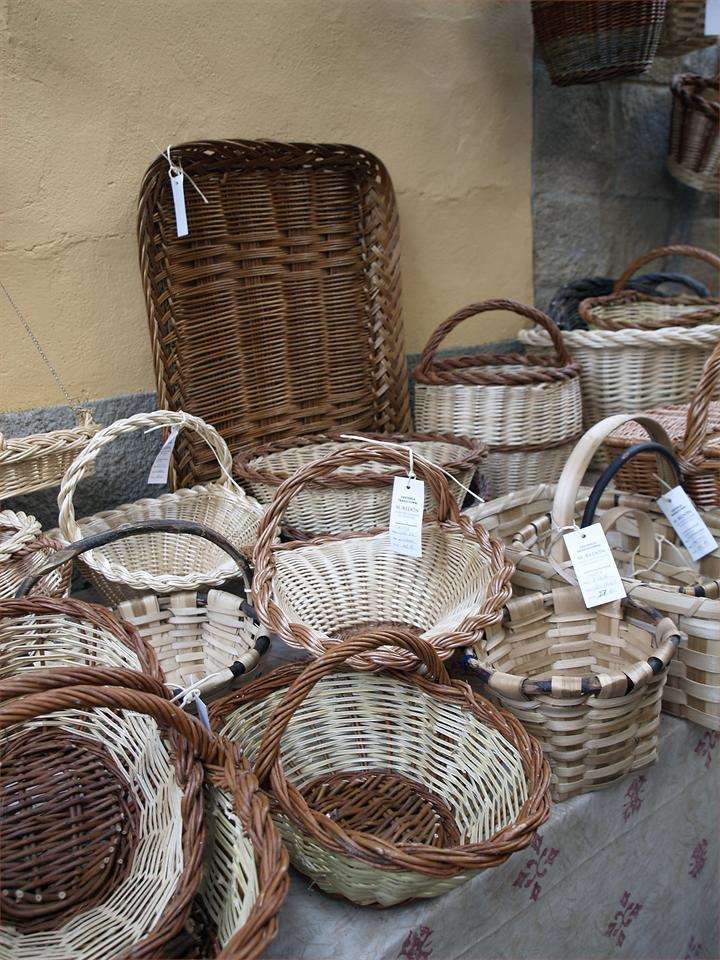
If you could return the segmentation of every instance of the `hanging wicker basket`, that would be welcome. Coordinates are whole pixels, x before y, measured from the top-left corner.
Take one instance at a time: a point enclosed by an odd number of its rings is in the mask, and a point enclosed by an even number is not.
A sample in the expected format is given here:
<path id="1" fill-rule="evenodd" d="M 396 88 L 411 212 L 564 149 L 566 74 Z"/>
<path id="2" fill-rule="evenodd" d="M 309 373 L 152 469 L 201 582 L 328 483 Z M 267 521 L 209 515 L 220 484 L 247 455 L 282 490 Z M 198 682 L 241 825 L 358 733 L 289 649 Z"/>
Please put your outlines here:
<path id="1" fill-rule="evenodd" d="M 211 724 L 237 743 L 271 793 L 273 815 L 289 849 L 292 864 L 322 890 L 360 904 L 386 907 L 420 897 L 434 897 L 458 886 L 480 871 L 503 863 L 511 853 L 526 847 L 549 813 L 548 790 L 549 771 L 539 746 L 510 715 L 473 693 L 467 684 L 450 679 L 433 649 L 421 639 L 391 629 L 342 643 L 316 661 L 283 667 L 211 706 Z M 347 664 L 397 643 L 427 668 L 428 677 L 382 672 L 370 674 L 349 670 Z"/>
<path id="2" fill-rule="evenodd" d="M 226 444 L 215 430 L 199 418 L 169 411 L 157 411 L 152 413 L 141 413 L 114 423 L 100 431 L 70 467 L 63 479 L 58 498 L 60 534 L 66 542 L 72 542 L 150 518 L 162 521 L 177 519 L 197 522 L 221 534 L 239 551 L 248 554 L 255 540 L 262 509 L 258 503 L 243 492 L 231 478 L 232 461 Z M 222 474 L 217 482 L 179 490 L 153 499 L 144 499 L 76 521 L 73 497 L 77 485 L 102 449 L 124 435 L 139 430 L 173 426 L 193 430 L 208 443 L 219 461 Z M 82 556 L 81 563 L 96 587 L 112 605 L 150 592 L 161 594 L 219 585 L 239 574 L 238 564 L 227 557 L 218 545 L 201 538 L 158 532 L 89 550 Z"/>
<path id="3" fill-rule="evenodd" d="M 463 518 L 443 474 L 436 466 L 418 456 L 413 459 L 415 472 L 425 483 L 437 506 L 435 515 L 425 517 L 422 528 L 422 555 L 418 559 L 393 552 L 387 530 L 323 536 L 306 542 L 276 543 L 282 520 L 289 503 L 311 483 L 357 464 L 375 463 L 387 468 L 411 469 L 409 451 L 377 445 L 369 440 L 367 448 L 350 447 L 338 450 L 321 461 L 310 463 L 281 485 L 260 524 L 254 556 L 253 603 L 261 623 L 291 646 L 305 649 L 316 657 L 341 640 L 377 627 L 398 626 L 422 636 L 444 659 L 496 618 L 508 595 L 511 567 L 506 564 L 502 544 L 490 538 L 482 527 Z M 380 666 L 414 670 L 418 660 L 406 650 L 378 650 L 350 661 L 352 667 L 367 670 Z"/>
<path id="4" fill-rule="evenodd" d="M 352 531 L 363 531 L 386 525 L 390 509 L 393 478 L 401 473 L 400 469 L 377 463 L 356 466 L 320 479 L 309 485 L 289 503 L 283 531 L 294 539 Z M 234 459 L 235 475 L 263 505 L 269 505 L 279 485 L 299 469 L 336 451 L 364 445 L 362 441 L 350 439 L 339 433 L 296 438 L 267 445 L 244 448 Z M 360 434 L 364 439 L 403 444 L 452 475 L 459 483 L 451 485 L 451 491 L 460 506 L 474 477 L 487 454 L 487 447 L 480 441 L 450 435 L 412 434 Z"/>
<path id="5" fill-rule="evenodd" d="M 6 510 L 0 512 L 0 600 L 13 597 L 21 582 L 34 571 L 43 565 L 45 560 L 63 547 L 60 542 L 42 535 L 41 525 L 35 518 L 24 513 Z M 41 577 L 36 586 L 36 591 L 45 595 L 62 597 L 69 593 L 71 569 L 69 565 L 57 568 Z"/>
<path id="6" fill-rule="evenodd" d="M 657 55 L 664 57 L 675 57 L 713 45 L 718 42 L 718 37 L 705 34 L 706 0 L 668 0 L 666 7 Z"/>
<path id="7" fill-rule="evenodd" d="M 579 369 L 566 350 L 562 335 L 552 320 L 540 311 L 509 300 L 487 300 L 465 307 L 440 324 L 431 336 L 412 375 L 415 382 L 415 424 L 420 431 L 454 433 L 480 438 L 487 444 L 490 451 L 485 471 L 493 496 L 499 496 L 533 483 L 554 481 L 582 427 Z M 496 310 L 505 310 L 540 324 L 548 334 L 555 351 L 553 358 L 516 354 L 481 354 L 437 359 L 435 354 L 444 338 L 464 320 L 475 315 Z"/>
<path id="8" fill-rule="evenodd" d="M 717 194 L 720 188 L 720 78 L 710 79 L 691 74 L 673 76 L 670 86 L 672 94 L 672 108 L 669 149 L 667 164 L 669 170 L 678 180 L 696 190 Z"/>
<path id="9" fill-rule="evenodd" d="M 203 871 L 203 775 L 222 799 L 210 821 L 214 833 L 201 894 L 217 927 L 219 949 L 210 954 L 229 960 L 257 958 L 277 930 L 276 915 L 287 890 L 287 858 L 254 777 L 241 768 L 231 745 L 227 750 L 197 722 L 168 701 L 162 684 L 150 677 L 125 670 L 76 667 L 71 670 L 32 670 L 0 683 L 0 718 L 2 767 L 0 864 L 3 878 L 3 940 L 14 960 L 51 960 L 56 957 L 129 959 L 184 955 L 191 941 L 188 922 Z"/>
<path id="10" fill-rule="evenodd" d="M 553 84 L 560 86 L 591 83 L 641 74 L 649 68 L 657 50 L 666 5 L 665 0 L 552 0 L 532 0 L 532 12 L 535 35 Z"/>

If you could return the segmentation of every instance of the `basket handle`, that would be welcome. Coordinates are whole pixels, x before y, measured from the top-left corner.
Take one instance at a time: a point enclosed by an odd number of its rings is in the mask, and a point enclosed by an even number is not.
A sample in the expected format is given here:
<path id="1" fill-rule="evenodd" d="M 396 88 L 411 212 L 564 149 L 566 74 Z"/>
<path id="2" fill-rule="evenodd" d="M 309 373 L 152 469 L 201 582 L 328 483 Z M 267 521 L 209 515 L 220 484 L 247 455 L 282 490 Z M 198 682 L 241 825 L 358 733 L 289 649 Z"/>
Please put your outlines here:
<path id="1" fill-rule="evenodd" d="M 720 340 L 705 363 L 702 374 L 688 407 L 685 436 L 679 454 L 679 460 L 684 473 L 695 474 L 702 466 L 703 460 L 702 451 L 707 435 L 710 405 L 720 386 Z"/>
<path id="2" fill-rule="evenodd" d="M 399 646 L 413 653 L 428 670 L 431 677 L 440 684 L 450 685 L 451 681 L 445 667 L 432 646 L 422 639 L 402 630 L 387 628 L 369 632 L 366 636 L 355 638 L 339 643 L 316 660 L 310 662 L 285 692 L 267 722 L 255 761 L 255 773 L 261 786 L 269 775 L 279 756 L 281 739 L 293 715 L 319 681 L 351 658 L 383 646 Z"/>
<path id="3" fill-rule="evenodd" d="M 618 414 L 604 419 L 588 430 L 578 442 L 567 460 L 556 486 L 551 515 L 552 523 L 555 528 L 562 529 L 573 524 L 579 489 L 592 458 L 612 432 L 627 422 L 635 421 L 645 428 L 651 439 L 661 444 L 670 452 L 673 448 L 672 442 L 662 425 L 647 415 L 634 415 Z M 551 547 L 551 555 L 556 559 L 567 560 L 564 543 L 561 537 Z M 669 483 L 674 481 L 673 472 L 664 458 L 660 458 L 659 465 L 661 478 Z"/>
<path id="4" fill-rule="evenodd" d="M 615 283 L 613 293 L 616 294 L 624 290 L 629 279 L 639 268 L 654 260 L 671 255 L 684 256 L 706 262 L 713 266 L 716 270 L 720 270 L 720 258 L 711 252 L 699 247 L 691 245 L 675 244 L 655 248 L 635 259 L 620 276 Z"/>
<path id="5" fill-rule="evenodd" d="M 220 465 L 221 475 L 219 482 L 225 488 L 230 489 L 236 486 L 232 478 L 232 459 L 228 446 L 215 428 L 199 418 L 180 411 L 157 410 L 153 412 L 135 414 L 128 418 L 119 420 L 98 431 L 72 463 L 62 479 L 58 496 L 59 526 L 62 537 L 69 542 L 79 539 L 80 531 L 76 522 L 73 496 L 78 483 L 83 477 L 102 449 L 119 437 L 132 432 L 163 427 L 190 428 L 206 441 L 216 456 Z"/>
<path id="6" fill-rule="evenodd" d="M 562 333 L 556 324 L 548 315 L 537 309 L 509 299 L 490 299 L 468 305 L 455 313 L 439 325 L 431 335 L 424 348 L 415 372 L 424 376 L 430 373 L 435 354 L 440 344 L 451 331 L 463 321 L 475 315 L 497 310 L 507 311 L 528 319 L 544 328 L 549 335 L 555 348 L 558 365 L 562 367 L 571 365 L 572 359 L 565 345 Z"/>
<path id="7" fill-rule="evenodd" d="M 208 540 L 225 551 L 237 565 L 240 571 L 246 569 L 247 561 L 239 551 L 224 537 L 209 527 L 195 522 L 178 519 L 149 519 L 112 530 L 107 530 L 81 540 L 77 540 L 48 556 L 20 585 L 15 595 L 16 599 L 27 596 L 29 592 L 41 578 L 83 553 L 129 537 L 149 533 L 164 532 L 197 536 Z"/>

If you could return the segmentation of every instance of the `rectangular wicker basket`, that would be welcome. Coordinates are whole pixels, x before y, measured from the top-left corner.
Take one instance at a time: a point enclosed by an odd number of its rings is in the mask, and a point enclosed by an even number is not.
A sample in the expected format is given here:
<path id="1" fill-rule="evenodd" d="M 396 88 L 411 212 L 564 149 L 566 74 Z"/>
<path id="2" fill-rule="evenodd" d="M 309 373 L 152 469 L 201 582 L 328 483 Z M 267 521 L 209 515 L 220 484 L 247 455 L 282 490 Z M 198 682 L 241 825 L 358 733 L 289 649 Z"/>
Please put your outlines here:
<path id="1" fill-rule="evenodd" d="M 231 140 L 187 143 L 170 149 L 171 161 L 183 169 L 189 234 L 178 239 L 166 156 L 158 157 L 148 169 L 141 189 L 138 223 L 140 264 L 147 304 L 159 397 L 163 407 L 190 412 L 215 425 L 234 453 L 244 444 L 268 442 L 299 434 L 323 433 L 338 427 L 401 433 L 410 428 L 400 295 L 398 219 L 392 182 L 381 161 L 354 146 Z M 175 452 L 176 484 L 203 483 L 217 474 L 214 457 L 200 440 L 181 434 Z M 208 202 L 187 181 L 191 177 Z"/>

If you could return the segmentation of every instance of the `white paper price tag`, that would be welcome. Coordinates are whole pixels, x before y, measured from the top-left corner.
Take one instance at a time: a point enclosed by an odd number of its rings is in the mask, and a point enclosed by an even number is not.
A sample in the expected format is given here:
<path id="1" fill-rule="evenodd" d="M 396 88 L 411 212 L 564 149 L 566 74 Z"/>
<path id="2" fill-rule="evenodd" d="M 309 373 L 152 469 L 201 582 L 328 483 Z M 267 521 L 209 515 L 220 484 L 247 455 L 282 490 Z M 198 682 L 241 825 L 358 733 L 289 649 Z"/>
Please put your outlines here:
<path id="1" fill-rule="evenodd" d="M 389 527 L 389 538 L 390 548 L 397 554 L 418 558 L 422 556 L 422 525 L 424 505 L 424 481 L 409 477 L 394 477 Z"/>
<path id="2" fill-rule="evenodd" d="M 171 456 L 178 435 L 179 429 L 178 425 L 171 428 L 167 439 L 158 453 L 151 467 L 148 477 L 147 484 L 167 484 Z"/>
<path id="3" fill-rule="evenodd" d="M 659 507 L 678 535 L 694 561 L 698 560 L 717 549 L 718 544 L 683 487 L 677 486 L 661 497 L 657 501 Z"/>
<path id="4" fill-rule="evenodd" d="M 720 0 L 706 0 L 705 11 L 705 16 L 704 31 L 705 35 L 714 36 L 720 34 Z"/>
<path id="5" fill-rule="evenodd" d="M 184 175 L 181 170 L 174 166 L 170 168 L 169 175 L 171 183 L 177 231 L 177 237 L 183 237 L 189 234 L 184 193 Z"/>
<path id="6" fill-rule="evenodd" d="M 569 532 L 563 537 L 587 609 L 623 598 L 627 595 L 605 534 L 600 523 L 596 523 L 591 526 Z"/>

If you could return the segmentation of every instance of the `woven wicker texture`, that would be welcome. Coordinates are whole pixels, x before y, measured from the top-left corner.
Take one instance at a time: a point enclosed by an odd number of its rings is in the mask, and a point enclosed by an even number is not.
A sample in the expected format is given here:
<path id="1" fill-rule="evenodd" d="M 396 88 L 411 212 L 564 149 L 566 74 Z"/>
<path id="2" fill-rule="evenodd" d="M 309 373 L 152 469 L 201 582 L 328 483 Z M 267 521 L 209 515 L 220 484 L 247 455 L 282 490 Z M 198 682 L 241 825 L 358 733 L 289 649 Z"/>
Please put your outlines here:
<path id="1" fill-rule="evenodd" d="M 363 531 L 386 525 L 390 510 L 393 477 L 403 471 L 376 462 L 364 465 L 358 464 L 318 480 L 304 488 L 288 505 L 284 530 L 294 539 L 352 531 Z M 344 439 L 341 433 L 292 439 L 262 446 L 245 448 L 234 459 L 235 475 L 264 506 L 270 504 L 278 486 L 292 474 L 313 461 L 322 459 L 339 449 L 362 446 L 362 441 Z M 461 506 L 472 479 L 488 453 L 483 442 L 462 437 L 424 434 L 361 434 L 364 438 L 404 444 L 452 475 L 462 486 L 451 484 L 451 492 Z M 431 496 L 428 507 L 432 510 L 434 503 Z"/>
<path id="2" fill-rule="evenodd" d="M 660 40 L 657 51 L 658 56 L 673 57 L 716 44 L 718 37 L 705 34 L 705 22 L 706 0 L 668 0 L 665 13 Z"/>
<path id="3" fill-rule="evenodd" d="M 156 411 L 119 420 L 99 432 L 70 467 L 63 479 L 58 498 L 59 526 L 62 537 L 69 542 L 148 519 L 193 521 L 222 534 L 235 547 L 248 553 L 254 543 L 262 507 L 243 492 L 231 478 L 232 461 L 226 444 L 214 429 L 199 419 L 183 413 Z M 76 521 L 73 498 L 77 485 L 103 448 L 127 434 L 138 430 L 172 426 L 189 428 L 208 445 L 220 466 L 222 473 L 218 481 L 150 499 L 144 499 Z M 238 573 L 238 567 L 217 545 L 204 539 L 165 532 L 155 532 L 112 543 L 85 553 L 80 562 L 98 590 L 112 604 L 150 592 L 161 594 L 221 584 Z"/>
<path id="4" fill-rule="evenodd" d="M 712 401 L 720 389 L 720 342 L 708 359 L 698 386 L 689 404 L 681 406 L 666 407 L 648 411 L 648 415 L 662 424 L 672 441 L 683 475 L 683 484 L 691 497 L 699 507 L 710 509 L 720 506 L 720 402 Z M 617 475 L 615 482 L 618 489 L 643 494 L 656 499 L 662 491 L 656 476 L 655 457 L 651 454 L 640 454 L 628 462 Z M 608 437 L 604 447 L 612 459 L 629 447 L 645 439 L 645 433 L 641 425 L 630 420 Z"/>
<path id="5" fill-rule="evenodd" d="M 171 156 L 204 192 L 207 205 L 190 186 L 184 190 L 190 235 L 177 239 L 167 160 L 161 156 L 148 169 L 141 190 L 138 223 L 140 263 L 146 297 L 158 389 L 162 407 L 187 410 L 215 425 L 232 449 L 291 436 L 326 432 L 341 426 L 367 430 L 404 431 L 410 428 L 400 297 L 398 219 L 392 182 L 383 164 L 371 154 L 354 146 L 231 140 L 188 143 L 172 148 Z M 215 467 L 204 446 L 189 437 L 179 439 L 175 461 L 178 483 L 187 485 L 212 479 Z"/>
<path id="6" fill-rule="evenodd" d="M 87 444 L 89 439 L 100 429 L 86 410 L 82 412 L 75 427 L 14 438 L 7 438 L 0 434 L 0 500 L 37 491 L 58 485 L 69 466 Z"/>
<path id="7" fill-rule="evenodd" d="M 35 518 L 22 512 L 0 511 L 0 601 L 13 597 L 21 582 L 42 564 L 43 560 L 61 547 L 59 542 L 42 535 L 40 524 Z M 67 566 L 47 574 L 37 585 L 34 591 L 51 596 L 65 596 L 69 592 L 71 569 Z"/>
<path id="8" fill-rule="evenodd" d="M 671 82 L 672 106 L 669 151 L 667 165 L 671 173 L 682 182 L 694 189 L 717 194 L 720 189 L 720 98 L 718 78 L 711 79 L 689 74 L 675 76 Z"/>
<path id="9" fill-rule="evenodd" d="M 479 870 L 498 865 L 512 853 L 527 846 L 548 814 L 548 767 L 538 746 L 508 714 L 498 710 L 460 681 L 451 681 L 434 651 L 420 639 L 390 630 L 343 643 L 314 662 L 281 668 L 211 706 L 211 723 L 235 740 L 254 765 L 261 783 L 268 777 L 273 800 L 273 814 L 289 848 L 292 863 L 322 889 L 361 904 L 388 906 L 414 898 L 436 896 L 461 884 Z M 375 648 L 400 643 L 426 665 L 431 678 L 388 673 L 364 674 L 340 668 Z"/>
<path id="10" fill-rule="evenodd" d="M 412 375 L 415 382 L 415 423 L 418 430 L 460 434 L 479 438 L 487 443 L 490 451 L 484 473 L 495 497 L 535 482 L 554 481 L 558 476 L 568 452 L 581 429 L 582 420 L 579 369 L 569 356 L 557 326 L 542 312 L 510 300 L 488 300 L 465 307 L 440 324 L 431 336 Z M 511 354 L 505 355 L 483 354 L 437 359 L 435 354 L 443 339 L 464 320 L 472 316 L 495 310 L 508 311 L 538 323 L 546 330 L 555 350 L 555 358 Z"/>
<path id="11" fill-rule="evenodd" d="M 262 520 L 253 559 L 254 569 L 252 600 L 261 623 L 291 646 L 305 648 L 317 657 L 340 639 L 380 626 L 401 626 L 424 637 L 444 659 L 497 617 L 508 595 L 511 568 L 506 564 L 502 544 L 490 538 L 482 527 L 462 518 L 443 474 L 431 463 L 415 455 L 413 462 L 415 472 L 438 504 L 434 517 L 425 516 L 422 531 L 422 556 L 416 559 L 392 552 L 386 531 L 335 535 L 281 545 L 275 543 L 287 505 L 310 483 L 356 464 L 376 463 L 409 470 L 410 461 L 407 449 L 378 446 L 369 441 L 367 448 L 347 447 L 307 465 L 282 484 Z M 379 666 L 414 669 L 418 660 L 405 649 L 378 650 L 350 662 L 357 669 L 373 669 Z"/>
<path id="12" fill-rule="evenodd" d="M 532 12 L 535 35 L 553 84 L 561 86 L 596 82 L 641 74 L 650 66 L 658 46 L 665 8 L 665 0 L 532 0 Z"/>

